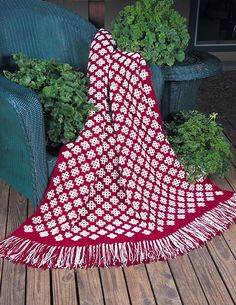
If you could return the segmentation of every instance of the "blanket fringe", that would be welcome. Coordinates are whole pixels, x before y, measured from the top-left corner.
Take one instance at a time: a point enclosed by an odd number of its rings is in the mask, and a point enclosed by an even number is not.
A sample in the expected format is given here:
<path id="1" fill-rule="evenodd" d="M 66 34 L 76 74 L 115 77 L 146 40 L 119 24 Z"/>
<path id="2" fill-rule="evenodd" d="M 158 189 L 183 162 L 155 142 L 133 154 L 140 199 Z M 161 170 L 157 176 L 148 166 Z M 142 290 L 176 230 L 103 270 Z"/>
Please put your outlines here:
<path id="1" fill-rule="evenodd" d="M 127 266 L 155 261 L 171 259 L 189 252 L 189 251 L 202 246 L 215 235 L 219 235 L 231 225 L 236 220 L 236 192 L 232 197 L 223 203 L 220 203 L 217 207 L 197 218 L 192 222 L 169 236 L 155 240 L 146 240 L 135 242 L 130 242 L 81 246 L 67 247 L 55 246 L 51 246 L 15 236 L 11 236 L 0 243 L 0 257 L 5 258 L 16 263 L 25 263 L 31 267 L 47 269 L 64 268 L 74 269 L 81 268 L 85 269 L 96 267 Z"/>

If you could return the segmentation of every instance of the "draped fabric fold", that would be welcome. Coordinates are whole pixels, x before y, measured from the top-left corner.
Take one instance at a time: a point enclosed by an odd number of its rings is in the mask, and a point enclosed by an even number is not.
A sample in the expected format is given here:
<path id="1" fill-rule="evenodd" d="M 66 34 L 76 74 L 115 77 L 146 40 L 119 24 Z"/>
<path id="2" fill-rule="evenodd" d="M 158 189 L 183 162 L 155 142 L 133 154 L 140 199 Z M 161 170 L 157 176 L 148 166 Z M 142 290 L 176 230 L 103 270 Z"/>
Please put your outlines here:
<path id="1" fill-rule="evenodd" d="M 178 160 L 166 136 L 154 91 L 151 82 L 150 72 L 140 52 L 128 52 L 119 50 L 110 33 L 100 28 L 91 45 L 88 67 L 90 101 L 96 105 L 97 110 L 90 113 L 83 129 L 76 140 L 63 146 L 46 193 L 36 212 L 8 237 L 0 242 L 0 257 L 8 259 L 15 263 L 23 263 L 36 268 L 83 268 L 121 266 L 127 266 L 174 258 L 201 246 L 215 235 L 220 234 L 232 224 L 236 218 L 236 193 L 220 189 L 207 178 L 202 177 L 193 185 L 186 178 L 187 173 Z"/>

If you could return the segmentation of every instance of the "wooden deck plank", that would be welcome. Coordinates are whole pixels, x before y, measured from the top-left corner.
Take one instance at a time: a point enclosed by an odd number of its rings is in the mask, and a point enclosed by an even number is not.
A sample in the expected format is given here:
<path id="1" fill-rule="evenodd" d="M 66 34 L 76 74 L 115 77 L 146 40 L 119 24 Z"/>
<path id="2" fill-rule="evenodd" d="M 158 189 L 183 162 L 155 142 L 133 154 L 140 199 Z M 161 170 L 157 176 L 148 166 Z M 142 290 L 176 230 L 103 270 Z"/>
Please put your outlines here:
<path id="1" fill-rule="evenodd" d="M 218 121 L 222 125 L 223 129 L 224 132 L 227 137 L 231 142 L 234 145 L 232 146 L 236 146 L 236 131 L 231 122 L 231 121 L 228 120 L 230 119 L 223 118 L 219 118 Z"/>
<path id="2" fill-rule="evenodd" d="M 197 249 L 191 252 L 189 256 L 193 265 L 204 292 L 210 305 L 233 305 L 233 302 L 215 265 L 206 247 L 202 247 L 204 248 Z"/>
<path id="3" fill-rule="evenodd" d="M 49 270 L 37 269 L 29 267 L 27 267 L 27 277 L 26 298 L 26 304 L 33 305 L 51 305 L 50 296 L 50 272 Z M 28 216 L 31 216 L 33 213 L 33 206 L 31 202 L 29 202 L 28 205 Z"/>
<path id="4" fill-rule="evenodd" d="M 236 147 L 232 145 L 232 142 L 231 145 L 231 150 L 233 154 L 233 158 L 234 157 L 232 161 L 233 166 L 236 167 Z"/>
<path id="5" fill-rule="evenodd" d="M 102 285 L 104 289 L 104 294 L 105 304 L 110 305 L 130 305 L 129 297 L 122 268 L 111 267 L 109 268 L 100 268 L 101 279 L 102 281 Z"/>
<path id="6" fill-rule="evenodd" d="M 158 305 L 182 305 L 178 291 L 173 278 L 169 267 L 167 262 L 157 262 L 159 263 L 154 262 L 156 263 L 151 263 L 146 265 L 149 276 L 151 283 L 157 302 Z"/>
<path id="7" fill-rule="evenodd" d="M 231 187 L 235 190 L 236 190 L 236 170 L 233 166 L 227 175 L 226 174 L 226 179 L 229 183 Z"/>
<path id="8" fill-rule="evenodd" d="M 78 305 L 77 292 L 77 288 L 75 282 L 75 274 L 73 270 L 65 269 L 54 269 L 56 270 L 52 270 L 52 291 L 53 305 Z"/>
<path id="9" fill-rule="evenodd" d="M 233 116 L 227 117 L 228 122 L 231 124 L 235 131 L 236 131 L 236 124 L 235 120 L 236 116 L 234 114 Z"/>
<path id="10" fill-rule="evenodd" d="M 233 122 L 235 121 L 231 119 L 233 118 L 228 118 L 223 120 L 222 121 L 223 129 L 226 136 L 230 141 L 231 143 L 231 150 L 233 154 L 234 158 L 232 162 L 235 168 L 236 166 L 236 129 L 235 127 L 236 123 Z"/>
<path id="11" fill-rule="evenodd" d="M 124 267 L 124 270 L 131 301 L 132 305 L 150 305 L 157 304 L 149 281 L 148 275 L 146 271 L 145 265 L 141 264 L 143 265 L 138 265 L 134 266 Z"/>
<path id="12" fill-rule="evenodd" d="M 77 274 L 77 282 L 79 294 L 79 301 L 80 305 L 96 304 L 97 305 L 104 305 L 101 283 L 99 275 L 99 269 L 97 268 L 93 268 L 91 269 L 86 269 L 88 270 L 81 269 L 76 272 Z"/>
<path id="13" fill-rule="evenodd" d="M 236 224 L 234 224 L 231 228 L 230 230 L 225 231 L 224 236 L 235 258 L 236 258 Z M 226 179 L 229 184 L 228 188 L 229 187 L 230 187 L 232 191 L 236 192 L 236 168 L 233 167 L 231 171 L 227 174 Z M 222 186 L 223 188 L 223 183 Z"/>
<path id="14" fill-rule="evenodd" d="M 25 265 L 19 264 L 14 264 L 7 260 L 5 260 L 3 265 L 2 282 L 1 292 L 0 305 L 25 305 L 26 273 L 26 269 Z M 21 195 L 11 188 L 9 198 L 9 211 L 7 225 L 7 236 L 20 226 L 23 223 L 27 216 L 27 200 Z"/>
<path id="15" fill-rule="evenodd" d="M 185 305 L 207 305 L 208 303 L 204 293 L 196 275 L 188 256 L 187 254 L 182 256 L 178 257 L 173 260 L 169 260 L 169 264 L 179 292 L 181 297 L 182 303 Z"/>
<path id="16" fill-rule="evenodd" d="M 206 248 L 196 250 L 190 253 L 190 257 L 199 278 L 208 300 L 210 304 L 232 304 L 228 291 L 235 303 L 236 291 L 236 262 L 233 255 L 223 237 L 224 236 L 215 236 L 212 240 L 208 242 Z M 230 190 L 230 187 L 225 179 L 220 179 L 215 175 L 210 176 L 210 180 L 215 184 L 221 188 L 226 190 Z M 224 234 L 230 234 L 230 230 L 226 230 Z M 228 288 L 226 290 L 225 284 Z M 214 262 L 216 266 L 212 263 Z"/>
<path id="17" fill-rule="evenodd" d="M 224 232 L 224 237 L 230 249 L 233 254 L 235 259 L 236 259 L 236 224 L 234 224 L 230 229 Z"/>
<path id="18" fill-rule="evenodd" d="M 0 213 L 0 239 L 1 241 L 4 237 L 5 239 L 6 231 L 6 227 L 8 215 L 9 189 L 9 187 L 4 181 L 0 180 L 0 202 L 1 206 Z M 3 264 L 3 260 L 1 258 L 0 263 L 0 288 L 1 286 L 2 268 Z"/>
<path id="19" fill-rule="evenodd" d="M 221 118 L 218 121 L 222 124 L 223 130 L 225 135 L 228 139 L 230 142 L 231 146 L 231 150 L 233 154 L 234 158 L 232 162 L 235 168 L 236 166 L 236 131 L 229 119 L 223 118 L 225 119 Z"/>
<path id="20" fill-rule="evenodd" d="M 223 233 L 223 236 L 227 243 L 231 251 L 234 256 L 235 259 L 236 257 L 236 224 L 232 225 L 230 228 Z M 236 191 L 236 187 L 234 190 L 226 179 L 221 179 L 215 175 L 210 177 L 211 181 L 224 190 Z"/>
<path id="21" fill-rule="evenodd" d="M 222 236 L 216 236 L 212 241 L 208 242 L 208 243 L 207 247 L 210 253 L 212 258 L 215 263 L 224 282 L 235 304 L 236 304 L 236 263 L 235 259 L 226 242 Z"/>

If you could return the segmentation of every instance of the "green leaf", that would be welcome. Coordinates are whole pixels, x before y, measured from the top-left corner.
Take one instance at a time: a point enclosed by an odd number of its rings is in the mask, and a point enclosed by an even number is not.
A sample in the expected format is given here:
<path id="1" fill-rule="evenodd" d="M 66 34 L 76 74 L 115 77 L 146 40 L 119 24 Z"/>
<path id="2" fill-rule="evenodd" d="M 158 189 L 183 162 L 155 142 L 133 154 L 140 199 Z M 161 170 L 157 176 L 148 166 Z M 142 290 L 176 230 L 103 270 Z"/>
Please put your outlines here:
<path id="1" fill-rule="evenodd" d="M 47 59 L 29 58 L 23 53 L 13 54 L 13 58 L 19 68 L 13 72 L 3 71 L 5 77 L 17 83 L 32 89 L 37 93 L 41 101 L 45 117 L 46 140 L 48 146 L 57 147 L 64 143 L 75 140 L 77 132 L 82 129 L 91 109 L 96 110 L 93 104 L 89 103 L 87 99 L 88 79 L 80 70 L 74 70 L 72 66 L 66 63 L 61 63 L 54 59 Z"/>
<path id="2" fill-rule="evenodd" d="M 232 164 L 233 155 L 231 151 L 229 141 L 223 136 L 222 127 L 213 120 L 214 113 L 207 117 L 206 115 L 195 110 L 191 110 L 187 111 L 180 111 L 170 115 L 167 121 L 164 122 L 164 126 L 168 139 L 179 159 L 188 173 L 187 178 L 192 183 L 196 182 L 199 177 L 203 176 L 205 177 L 211 174 L 218 174 L 221 178 L 228 172 Z"/>
<path id="3" fill-rule="evenodd" d="M 54 87 L 48 86 L 47 86 L 43 88 L 42 93 L 45 97 L 53 97 L 55 96 L 55 92 Z"/>
<path id="4" fill-rule="evenodd" d="M 185 53 L 183 51 L 179 51 L 176 55 L 176 59 L 181 62 L 183 61 L 185 57 Z"/>
<path id="5" fill-rule="evenodd" d="M 180 15 L 177 11 L 172 8 L 173 2 L 172 0 L 143 0 L 141 1 L 136 1 L 133 5 L 127 6 L 121 10 L 112 23 L 112 29 L 113 37 L 116 41 L 119 48 L 128 51 L 141 51 L 144 58 L 151 63 L 161 65 L 165 64 L 172 65 L 177 61 L 184 61 L 185 53 L 190 37 L 187 28 L 187 23 L 185 18 Z"/>

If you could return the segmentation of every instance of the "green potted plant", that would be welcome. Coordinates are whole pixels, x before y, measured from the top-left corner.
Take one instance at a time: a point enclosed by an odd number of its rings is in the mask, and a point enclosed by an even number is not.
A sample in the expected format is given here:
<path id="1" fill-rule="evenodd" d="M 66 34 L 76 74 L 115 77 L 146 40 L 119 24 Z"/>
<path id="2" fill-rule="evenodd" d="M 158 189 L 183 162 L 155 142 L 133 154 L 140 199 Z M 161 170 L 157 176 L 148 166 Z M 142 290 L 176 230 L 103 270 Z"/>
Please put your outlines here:
<path id="1" fill-rule="evenodd" d="M 167 119 L 164 123 L 165 132 L 168 140 L 172 146 L 179 160 L 187 172 L 187 178 L 191 183 L 195 183 L 201 176 L 206 177 L 212 174 L 216 174 L 223 178 L 227 173 L 232 165 L 233 155 L 231 151 L 229 142 L 225 136 L 221 125 L 216 122 L 217 113 L 213 113 L 208 116 L 196 110 L 190 110 L 186 111 L 180 111 L 169 114 Z"/>
<path id="2" fill-rule="evenodd" d="M 185 18 L 180 15 L 176 10 L 172 8 L 173 0 L 142 0 L 123 8 L 114 20 L 112 26 L 112 33 L 114 38 L 117 42 L 119 48 L 131 51 L 142 51 L 143 56 L 151 66 L 161 67 L 165 82 L 163 94 L 160 98 L 159 106 L 164 120 L 168 114 L 183 109 L 196 109 L 197 91 L 203 78 L 214 75 L 221 70 L 221 62 L 215 57 L 207 53 L 194 50 L 188 50 L 189 36 Z"/>
<path id="3" fill-rule="evenodd" d="M 82 129 L 85 121 L 89 115 L 89 111 L 96 109 L 93 104 L 88 102 L 87 93 L 88 79 L 82 72 L 74 70 L 70 64 L 60 63 L 57 60 L 51 59 L 28 58 L 25 54 L 20 53 L 12 55 L 18 69 L 12 72 L 8 71 L 3 71 L 5 77 L 12 81 L 29 88 L 33 89 L 39 97 L 43 108 L 45 119 L 45 125 L 46 141 L 51 153 L 57 153 L 62 144 L 75 140 L 78 135 L 78 131 Z"/>

